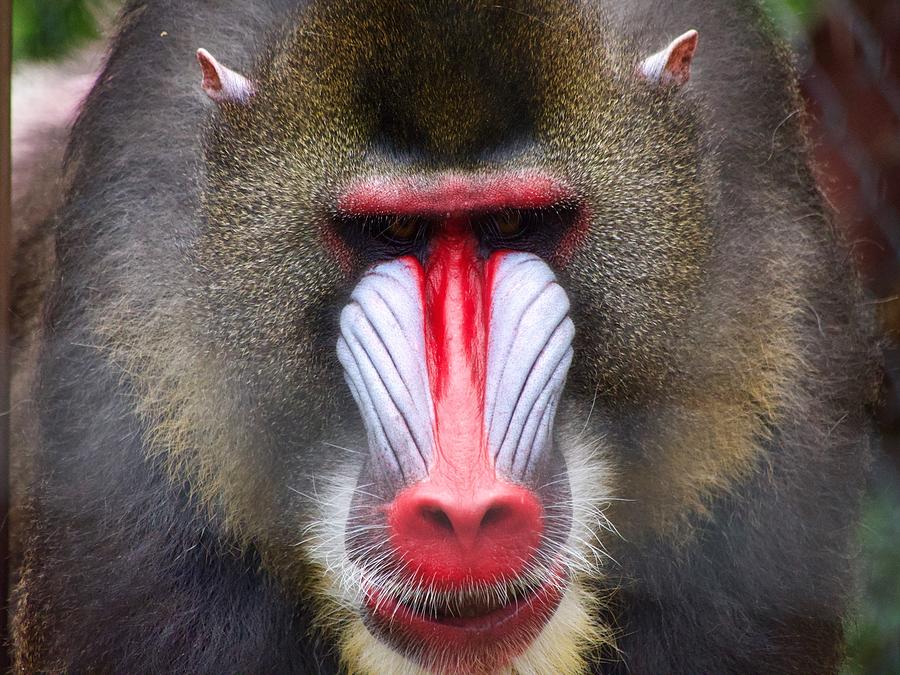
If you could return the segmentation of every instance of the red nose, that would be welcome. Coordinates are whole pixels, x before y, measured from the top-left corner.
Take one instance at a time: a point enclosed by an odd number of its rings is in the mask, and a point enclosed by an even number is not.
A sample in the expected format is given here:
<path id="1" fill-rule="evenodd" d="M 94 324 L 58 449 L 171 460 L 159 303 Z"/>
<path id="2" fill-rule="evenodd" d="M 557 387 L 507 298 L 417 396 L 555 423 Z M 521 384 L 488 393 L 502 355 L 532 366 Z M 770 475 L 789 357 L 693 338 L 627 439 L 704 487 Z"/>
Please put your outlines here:
<path id="1" fill-rule="evenodd" d="M 535 494 L 522 487 L 495 480 L 471 494 L 462 494 L 448 486 L 430 480 L 404 489 L 389 506 L 388 521 L 392 544 L 409 572 L 418 580 L 431 586 L 451 588 L 478 582 L 489 582 L 512 579 L 520 575 L 538 548 L 543 530 L 542 508 Z"/>

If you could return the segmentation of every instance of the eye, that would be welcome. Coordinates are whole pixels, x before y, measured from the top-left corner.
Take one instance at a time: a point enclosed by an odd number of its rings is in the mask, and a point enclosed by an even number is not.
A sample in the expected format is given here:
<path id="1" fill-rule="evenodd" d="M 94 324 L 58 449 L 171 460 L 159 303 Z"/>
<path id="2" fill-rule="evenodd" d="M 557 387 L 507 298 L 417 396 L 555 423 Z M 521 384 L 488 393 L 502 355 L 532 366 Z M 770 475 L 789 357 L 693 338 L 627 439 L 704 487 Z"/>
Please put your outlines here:
<path id="1" fill-rule="evenodd" d="M 361 259 L 369 263 L 417 253 L 426 243 L 432 223 L 429 219 L 414 215 L 388 214 L 337 215 L 334 222 L 340 236 L 350 248 L 358 252 Z"/>
<path id="2" fill-rule="evenodd" d="M 488 250 L 504 249 L 525 250 L 541 255 L 551 255 L 566 231 L 574 225 L 579 216 L 579 208 L 577 204 L 560 203 L 551 207 L 518 209 L 504 209 L 483 214 L 476 219 L 476 227 L 483 245 Z"/>
<path id="3" fill-rule="evenodd" d="M 482 232 L 482 236 L 488 240 L 498 242 L 509 242 L 520 238 L 530 226 L 531 220 L 528 212 L 520 209 L 505 209 L 498 211 L 484 214 L 476 221 L 478 229 Z"/>
<path id="4" fill-rule="evenodd" d="M 413 241 L 419 232 L 422 225 L 420 218 L 412 216 L 403 216 L 397 215 L 387 217 L 387 221 L 380 235 L 394 241 L 403 243 Z"/>
<path id="5" fill-rule="evenodd" d="M 496 233 L 503 237 L 508 238 L 514 237 L 520 234 L 523 229 L 523 213 L 519 210 L 508 209 L 491 216 L 492 217 Z"/>

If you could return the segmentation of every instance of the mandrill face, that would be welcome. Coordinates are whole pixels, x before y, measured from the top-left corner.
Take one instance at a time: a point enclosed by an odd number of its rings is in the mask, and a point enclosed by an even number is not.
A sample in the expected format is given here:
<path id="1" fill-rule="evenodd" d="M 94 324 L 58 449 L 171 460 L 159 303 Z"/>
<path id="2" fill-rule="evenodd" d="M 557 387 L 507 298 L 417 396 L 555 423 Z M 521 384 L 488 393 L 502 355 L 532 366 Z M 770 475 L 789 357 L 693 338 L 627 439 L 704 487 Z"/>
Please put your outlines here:
<path id="1" fill-rule="evenodd" d="M 200 51 L 204 90 L 216 101 L 206 138 L 202 224 L 192 250 L 194 322 L 180 331 L 197 349 L 187 371 L 170 376 L 186 383 L 179 407 L 162 411 L 158 437 L 168 443 L 172 471 L 187 475 L 197 493 L 237 541 L 260 550 L 267 568 L 315 615 L 314 623 L 335 639 L 350 671 L 403 673 L 579 672 L 610 632 L 596 620 L 597 580 L 603 578 L 617 459 L 608 437 L 624 437 L 615 420 L 616 401 L 634 400 L 661 385 L 698 286 L 707 242 L 692 117 L 674 91 L 685 79 L 697 34 L 690 34 L 644 62 L 616 49 L 599 17 L 549 5 L 545 23 L 478 3 L 441 21 L 392 4 L 357 15 L 351 1 L 309 10 L 246 78 Z M 215 411 L 201 405 L 202 387 L 219 392 Z"/>

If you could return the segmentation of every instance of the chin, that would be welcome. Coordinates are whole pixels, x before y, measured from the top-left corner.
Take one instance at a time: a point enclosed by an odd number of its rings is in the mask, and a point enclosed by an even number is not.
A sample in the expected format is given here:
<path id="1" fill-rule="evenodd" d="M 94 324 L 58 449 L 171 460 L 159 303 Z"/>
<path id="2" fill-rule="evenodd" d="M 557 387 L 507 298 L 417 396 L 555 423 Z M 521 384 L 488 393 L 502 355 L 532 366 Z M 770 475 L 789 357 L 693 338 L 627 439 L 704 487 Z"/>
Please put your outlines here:
<path id="1" fill-rule="evenodd" d="M 379 611 L 363 604 L 345 632 L 341 647 L 345 666 L 349 673 L 371 675 L 389 673 L 400 675 L 444 675 L 545 674 L 574 675 L 585 672 L 591 656 L 600 646 L 612 643 L 609 631 L 596 624 L 591 617 L 595 602 L 578 582 L 571 582 L 562 590 L 557 587 L 552 592 L 536 594 L 532 600 L 512 607 L 503 606 L 478 616 L 449 618 L 419 616 L 384 602 Z M 386 612 L 395 610 L 397 615 L 388 617 Z"/>

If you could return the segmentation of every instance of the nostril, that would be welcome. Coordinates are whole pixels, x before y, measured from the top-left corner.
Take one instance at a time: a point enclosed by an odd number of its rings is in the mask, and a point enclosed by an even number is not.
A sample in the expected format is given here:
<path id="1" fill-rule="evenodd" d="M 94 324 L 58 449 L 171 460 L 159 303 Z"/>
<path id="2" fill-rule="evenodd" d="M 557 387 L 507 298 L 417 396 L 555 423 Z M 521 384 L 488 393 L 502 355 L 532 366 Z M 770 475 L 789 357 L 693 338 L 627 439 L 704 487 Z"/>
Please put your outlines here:
<path id="1" fill-rule="evenodd" d="M 439 507 L 427 506 L 422 508 L 421 513 L 424 519 L 449 534 L 454 533 L 454 527 L 450 518 L 443 509 Z"/>
<path id="2" fill-rule="evenodd" d="M 480 529 L 484 530 L 489 527 L 496 524 L 501 523 L 505 520 L 510 519 L 511 521 L 509 510 L 506 506 L 502 505 L 489 507 L 480 521 Z"/>

